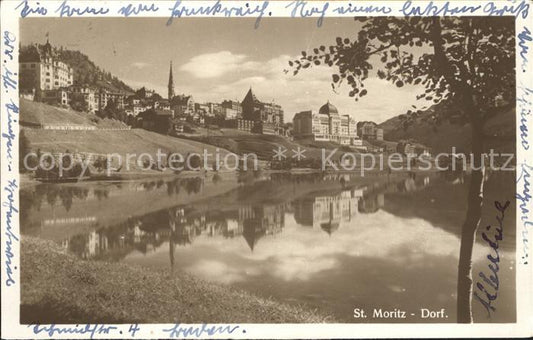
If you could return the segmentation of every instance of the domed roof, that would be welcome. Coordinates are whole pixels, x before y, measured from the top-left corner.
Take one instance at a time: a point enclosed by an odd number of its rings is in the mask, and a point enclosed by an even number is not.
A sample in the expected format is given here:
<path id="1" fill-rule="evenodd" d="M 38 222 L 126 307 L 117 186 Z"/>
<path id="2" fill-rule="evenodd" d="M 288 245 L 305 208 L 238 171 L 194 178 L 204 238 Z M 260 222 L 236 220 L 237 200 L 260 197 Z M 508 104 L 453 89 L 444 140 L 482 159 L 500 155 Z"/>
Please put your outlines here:
<path id="1" fill-rule="evenodd" d="M 322 114 L 326 114 L 330 116 L 338 116 L 339 114 L 337 108 L 328 101 L 327 103 L 322 106 L 319 110 L 319 113 Z"/>

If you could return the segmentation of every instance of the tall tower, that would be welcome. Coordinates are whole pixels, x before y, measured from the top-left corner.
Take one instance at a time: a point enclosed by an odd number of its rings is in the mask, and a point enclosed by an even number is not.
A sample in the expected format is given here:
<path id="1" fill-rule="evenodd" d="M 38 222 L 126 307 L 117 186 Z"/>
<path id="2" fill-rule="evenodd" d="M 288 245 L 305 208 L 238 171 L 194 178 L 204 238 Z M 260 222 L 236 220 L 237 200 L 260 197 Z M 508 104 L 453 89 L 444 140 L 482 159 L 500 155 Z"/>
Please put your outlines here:
<path id="1" fill-rule="evenodd" d="M 169 102 L 174 96 L 175 95 L 174 90 L 173 74 L 172 69 L 172 62 L 171 60 L 170 65 L 169 79 L 168 86 L 168 98 Z"/>

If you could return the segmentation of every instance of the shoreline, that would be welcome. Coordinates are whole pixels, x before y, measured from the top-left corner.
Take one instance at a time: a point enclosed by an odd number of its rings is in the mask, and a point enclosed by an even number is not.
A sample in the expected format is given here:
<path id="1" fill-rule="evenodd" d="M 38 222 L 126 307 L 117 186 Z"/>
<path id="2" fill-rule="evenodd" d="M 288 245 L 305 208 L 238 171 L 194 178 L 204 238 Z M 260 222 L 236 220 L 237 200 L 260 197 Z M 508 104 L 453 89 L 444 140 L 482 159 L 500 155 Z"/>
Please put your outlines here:
<path id="1" fill-rule="evenodd" d="M 30 236 L 23 236 L 21 244 L 21 323 L 157 323 L 311 323 L 334 322 L 333 318 L 302 306 L 290 305 L 267 299 L 236 289 L 204 281 L 184 272 L 169 273 L 163 270 L 129 264 L 82 260 L 66 252 L 53 242 L 41 240 Z"/>
<path id="2" fill-rule="evenodd" d="M 20 182 L 23 187 L 34 185 L 43 184 L 66 184 L 99 183 L 129 181 L 138 181 L 154 179 L 162 179 L 166 178 L 170 179 L 195 177 L 213 175 L 217 174 L 221 176 L 233 175 L 241 173 L 239 170 L 218 171 L 206 170 L 195 171 L 191 170 L 187 170 L 179 173 L 151 171 L 124 173 L 119 175 L 105 176 L 96 176 L 76 181 L 42 181 L 33 177 L 26 173 L 20 173 Z M 373 169 L 365 170 L 362 176 L 360 169 L 350 170 L 326 170 L 307 168 L 295 168 L 290 170 L 280 170 L 262 169 L 246 171 L 242 173 L 258 171 L 264 174 L 276 174 L 283 173 L 295 175 L 308 174 L 321 174 L 358 175 L 361 177 L 368 175 L 387 174 L 387 170 L 383 169 Z M 427 170 L 422 170 L 414 168 L 409 170 L 405 169 L 391 172 L 390 175 L 403 175 L 411 173 L 424 173 L 433 174 L 440 171 L 435 168 Z"/>

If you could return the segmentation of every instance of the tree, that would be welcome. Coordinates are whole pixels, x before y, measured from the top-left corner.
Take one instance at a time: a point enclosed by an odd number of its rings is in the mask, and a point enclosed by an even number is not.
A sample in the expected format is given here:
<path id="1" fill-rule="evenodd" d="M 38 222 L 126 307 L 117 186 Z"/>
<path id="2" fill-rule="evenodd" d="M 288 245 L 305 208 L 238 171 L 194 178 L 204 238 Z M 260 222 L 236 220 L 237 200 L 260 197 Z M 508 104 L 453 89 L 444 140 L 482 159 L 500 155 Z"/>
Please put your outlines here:
<path id="1" fill-rule="evenodd" d="M 113 99 L 109 99 L 111 100 L 108 100 L 104 110 L 106 112 L 105 116 L 108 118 L 113 118 L 113 117 L 116 113 L 118 111 L 118 107 L 114 100 Z"/>
<path id="2" fill-rule="evenodd" d="M 131 114 L 127 114 L 125 119 L 125 123 L 128 125 L 133 127 L 134 126 L 136 121 L 135 117 Z"/>
<path id="3" fill-rule="evenodd" d="M 313 49 L 310 53 L 303 51 L 302 56 L 288 62 L 295 74 L 314 65 L 326 65 L 336 68 L 337 72 L 332 75 L 332 85 L 335 90 L 345 81 L 351 88 L 349 95 L 357 100 L 367 94 L 364 83 L 376 63 L 382 66 L 376 73 L 377 77 L 390 81 L 400 88 L 406 84 L 420 85 L 424 92 L 416 98 L 446 105 L 448 109 L 424 118 L 436 124 L 446 120 L 450 121 L 451 115 L 463 117 L 457 121 L 471 123 L 471 150 L 474 160 L 468 196 L 468 206 L 462 230 L 458 276 L 458 288 L 457 307 L 458 323 L 472 322 L 471 302 L 472 298 L 472 252 L 476 231 L 480 222 L 482 209 L 484 169 L 481 165 L 485 139 L 483 128 L 488 119 L 497 114 L 497 97 L 510 101 L 515 100 L 515 45 L 514 18 L 510 17 L 374 17 L 354 19 L 362 23 L 356 39 L 336 37 L 336 44 L 328 47 L 322 46 Z M 421 110 L 407 111 L 403 118 L 403 124 L 411 124 L 423 115 Z"/>
<path id="4" fill-rule="evenodd" d="M 126 122 L 127 118 L 127 114 L 126 114 L 125 110 L 121 109 L 117 109 L 112 115 L 111 118 L 122 122 Z"/>
<path id="5" fill-rule="evenodd" d="M 82 93 L 73 93 L 71 98 L 70 103 L 71 108 L 77 111 L 84 112 L 88 112 L 89 108 L 89 106 Z"/>
<path id="6" fill-rule="evenodd" d="M 104 116 L 108 118 L 117 120 L 125 122 L 127 115 L 125 111 L 121 109 L 119 109 L 117 103 L 112 99 L 110 99 L 104 109 Z"/>

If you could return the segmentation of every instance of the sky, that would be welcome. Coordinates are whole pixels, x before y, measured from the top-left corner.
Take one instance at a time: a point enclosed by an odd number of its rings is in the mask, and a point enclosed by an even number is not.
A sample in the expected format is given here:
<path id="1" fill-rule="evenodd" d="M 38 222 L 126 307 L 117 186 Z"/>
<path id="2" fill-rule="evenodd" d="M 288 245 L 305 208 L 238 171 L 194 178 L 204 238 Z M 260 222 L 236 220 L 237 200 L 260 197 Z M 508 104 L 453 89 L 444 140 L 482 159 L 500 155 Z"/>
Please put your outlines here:
<path id="1" fill-rule="evenodd" d="M 301 52 L 322 45 L 335 45 L 335 37 L 355 37 L 360 27 L 352 18 L 327 18 L 321 27 L 317 27 L 315 19 L 264 18 L 259 28 L 254 30 L 255 18 L 209 18 L 184 18 L 174 21 L 171 26 L 166 26 L 166 18 L 25 18 L 20 21 L 21 44 L 44 43 L 48 32 L 51 45 L 82 51 L 97 65 L 116 76 L 135 89 L 145 86 L 166 97 L 170 63 L 172 60 L 174 73 L 174 85 L 176 94 L 192 94 L 196 102 L 220 102 L 226 99 L 242 101 L 250 86 L 260 101 L 268 102 L 274 101 L 283 107 L 286 121 L 291 121 L 295 113 L 306 110 L 317 110 L 329 100 L 343 114 L 350 114 L 356 121 L 371 120 L 378 123 L 403 113 L 416 103 L 415 95 L 424 91 L 412 86 L 397 87 L 374 76 L 369 77 L 364 85 L 369 94 L 356 102 L 348 96 L 349 88 L 345 86 L 335 92 L 331 88 L 331 76 L 335 69 L 326 66 L 312 67 L 294 76 L 283 71 L 288 68 L 288 61 L 299 56 Z"/>

